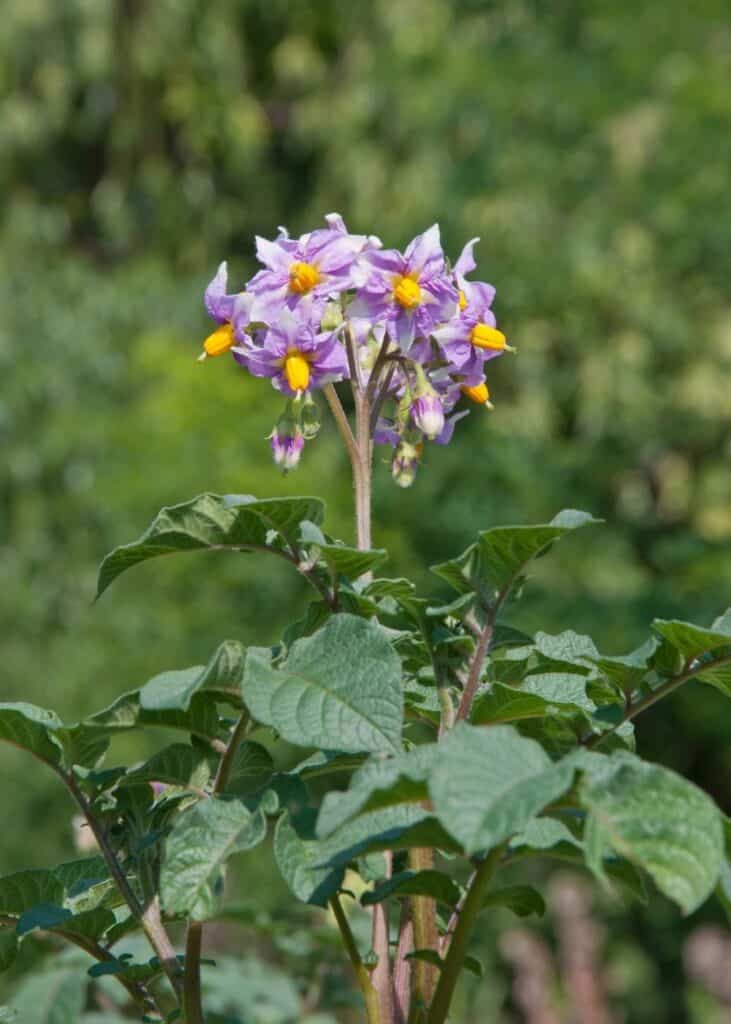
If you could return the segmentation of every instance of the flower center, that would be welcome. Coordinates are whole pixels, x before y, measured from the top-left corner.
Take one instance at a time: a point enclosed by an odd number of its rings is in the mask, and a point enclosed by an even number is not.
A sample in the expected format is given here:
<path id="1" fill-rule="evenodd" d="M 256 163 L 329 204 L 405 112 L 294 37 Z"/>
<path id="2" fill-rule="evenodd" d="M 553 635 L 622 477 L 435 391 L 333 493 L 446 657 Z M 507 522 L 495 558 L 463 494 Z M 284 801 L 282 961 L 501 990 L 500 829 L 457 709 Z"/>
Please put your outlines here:
<path id="1" fill-rule="evenodd" d="M 204 350 L 206 355 L 212 357 L 221 355 L 228 351 L 235 343 L 234 332 L 234 326 L 229 322 L 222 325 L 205 339 L 204 344 Z"/>
<path id="2" fill-rule="evenodd" d="M 489 401 L 489 391 L 486 383 L 471 386 L 462 386 L 461 391 L 464 395 L 477 404 L 487 404 Z"/>
<path id="3" fill-rule="evenodd" d="M 312 290 L 321 280 L 321 276 L 317 268 L 312 264 L 305 262 L 296 261 L 291 264 L 289 268 L 290 290 L 298 294 L 305 294 Z"/>
<path id="4" fill-rule="evenodd" d="M 484 323 L 477 323 L 472 330 L 470 336 L 471 343 L 476 347 L 481 349 L 496 350 L 503 350 L 506 346 L 506 337 L 502 332 Z"/>
<path id="5" fill-rule="evenodd" d="M 298 392 L 307 390 L 310 378 L 310 368 L 307 360 L 299 351 L 292 351 L 286 357 L 284 361 L 284 374 L 288 384 L 292 391 Z"/>
<path id="6" fill-rule="evenodd" d="M 421 301 L 421 290 L 417 281 L 411 277 L 405 276 L 395 278 L 393 293 L 395 299 L 404 309 L 412 309 L 419 305 Z"/>
<path id="7" fill-rule="evenodd" d="M 467 307 L 468 303 L 465 293 L 462 289 L 459 289 L 458 298 L 459 309 L 461 313 Z"/>

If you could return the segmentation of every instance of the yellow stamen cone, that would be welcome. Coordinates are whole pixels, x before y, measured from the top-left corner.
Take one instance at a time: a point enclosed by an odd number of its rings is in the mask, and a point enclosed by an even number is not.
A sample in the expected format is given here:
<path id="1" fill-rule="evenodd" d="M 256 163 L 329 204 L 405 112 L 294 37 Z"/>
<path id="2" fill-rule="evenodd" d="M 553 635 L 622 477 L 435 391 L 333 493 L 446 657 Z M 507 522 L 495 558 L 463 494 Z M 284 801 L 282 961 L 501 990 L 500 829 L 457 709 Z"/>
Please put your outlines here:
<path id="1" fill-rule="evenodd" d="M 204 352 L 200 358 L 220 356 L 226 352 L 235 344 L 234 329 L 232 323 L 225 323 L 205 339 L 204 344 Z"/>
<path id="2" fill-rule="evenodd" d="M 472 330 L 470 336 L 470 340 L 473 345 L 481 349 L 494 350 L 503 351 L 506 347 L 506 337 L 502 332 L 484 323 L 478 323 Z"/>
<path id="3" fill-rule="evenodd" d="M 287 356 L 284 362 L 284 373 L 288 384 L 292 391 L 306 391 L 308 387 L 310 378 L 310 368 L 306 359 L 300 353 L 296 352 Z"/>
<path id="4" fill-rule="evenodd" d="M 410 309 L 414 308 L 420 304 L 421 300 L 421 290 L 417 281 L 412 278 L 407 276 L 403 276 L 395 279 L 393 293 L 396 300 L 403 308 Z"/>
<path id="5" fill-rule="evenodd" d="M 290 289 L 298 294 L 306 294 L 321 281 L 321 276 L 316 267 L 310 263 L 297 261 L 291 264 L 289 269 Z"/>
<path id="6" fill-rule="evenodd" d="M 483 383 L 472 386 L 462 386 L 461 391 L 464 395 L 477 404 L 485 405 L 489 409 L 493 408 L 492 404 L 489 399 L 489 390 L 487 384 Z"/>

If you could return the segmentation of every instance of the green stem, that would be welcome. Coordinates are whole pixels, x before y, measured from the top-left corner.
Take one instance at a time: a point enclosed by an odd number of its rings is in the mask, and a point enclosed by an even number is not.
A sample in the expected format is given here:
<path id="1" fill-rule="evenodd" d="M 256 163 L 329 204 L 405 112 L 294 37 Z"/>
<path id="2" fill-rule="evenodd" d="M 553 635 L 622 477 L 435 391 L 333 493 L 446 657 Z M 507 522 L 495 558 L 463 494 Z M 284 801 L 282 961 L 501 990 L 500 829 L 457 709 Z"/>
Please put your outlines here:
<path id="1" fill-rule="evenodd" d="M 220 759 L 213 787 L 214 794 L 219 794 L 224 791 L 228 783 L 237 751 L 249 725 L 250 719 L 248 711 L 244 710 L 239 717 L 231 735 L 225 750 Z"/>
<path id="2" fill-rule="evenodd" d="M 204 1024 L 204 1018 L 202 1004 L 200 973 L 200 966 L 203 926 L 201 922 L 190 920 L 187 924 L 183 997 L 184 1024 Z"/>
<path id="3" fill-rule="evenodd" d="M 368 1024 L 382 1024 L 381 1011 L 378 995 L 372 983 L 370 973 L 363 963 L 351 929 L 338 895 L 331 897 L 330 903 L 347 953 L 353 967 L 366 1004 L 367 1018 Z"/>
<path id="4" fill-rule="evenodd" d="M 413 924 L 414 948 L 420 950 L 426 949 L 438 952 L 439 939 L 436 916 L 436 903 L 432 898 L 421 896 L 410 897 L 411 919 Z M 412 1012 L 428 1007 L 431 1003 L 437 978 L 437 967 L 422 960 L 415 960 L 412 969 Z M 416 872 L 433 868 L 433 851 L 428 848 L 415 848 L 410 850 L 408 856 L 410 869 Z"/>
<path id="5" fill-rule="evenodd" d="M 172 943 L 162 922 L 157 901 L 151 901 L 144 907 L 137 898 L 115 853 L 109 842 L 103 826 L 92 812 L 90 804 L 73 774 L 56 769 L 76 801 L 93 833 L 110 873 L 132 914 L 139 922 L 158 958 L 179 1000 L 182 992 L 179 964 Z"/>
<path id="6" fill-rule="evenodd" d="M 592 748 L 600 745 L 626 723 L 630 721 L 662 699 L 699 674 L 723 665 L 731 663 L 731 654 L 710 661 L 699 663 L 678 675 L 667 680 L 647 695 L 629 706 L 625 712 L 620 723 L 607 732 L 591 735 L 585 739 L 584 744 L 587 748 Z"/>
<path id="7" fill-rule="evenodd" d="M 445 1024 L 459 974 L 463 964 L 476 919 L 483 905 L 485 897 L 494 873 L 499 864 L 506 844 L 501 844 L 489 853 L 481 863 L 476 871 L 454 930 L 427 1019 L 427 1024 Z"/>

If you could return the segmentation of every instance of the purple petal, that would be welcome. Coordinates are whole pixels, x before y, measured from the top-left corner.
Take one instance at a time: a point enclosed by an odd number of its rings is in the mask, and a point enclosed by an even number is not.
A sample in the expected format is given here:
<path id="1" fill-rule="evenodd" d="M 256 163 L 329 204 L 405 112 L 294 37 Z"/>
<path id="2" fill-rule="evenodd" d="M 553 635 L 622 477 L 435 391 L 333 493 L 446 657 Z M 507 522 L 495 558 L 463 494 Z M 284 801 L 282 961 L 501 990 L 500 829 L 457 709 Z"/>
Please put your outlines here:
<path id="1" fill-rule="evenodd" d="M 434 224 L 424 233 L 414 238 L 405 251 L 404 257 L 410 272 L 414 272 L 426 278 L 441 272 L 444 267 L 444 255 L 441 247 L 440 236 L 440 230 L 438 224 Z"/>
<path id="2" fill-rule="evenodd" d="M 227 294 L 227 261 L 222 261 L 215 275 L 205 290 L 204 301 L 208 314 L 219 323 L 224 323 L 230 320 L 232 315 L 236 296 Z"/>
<path id="3" fill-rule="evenodd" d="M 257 236 L 256 241 L 256 252 L 258 260 L 271 270 L 287 273 L 293 258 L 292 243 L 283 238 L 273 242 Z"/>
<path id="4" fill-rule="evenodd" d="M 459 277 L 463 277 L 472 271 L 476 268 L 476 262 L 473 255 L 473 250 L 476 243 L 480 241 L 480 237 L 476 237 L 467 242 L 453 268 L 455 276 Z"/>

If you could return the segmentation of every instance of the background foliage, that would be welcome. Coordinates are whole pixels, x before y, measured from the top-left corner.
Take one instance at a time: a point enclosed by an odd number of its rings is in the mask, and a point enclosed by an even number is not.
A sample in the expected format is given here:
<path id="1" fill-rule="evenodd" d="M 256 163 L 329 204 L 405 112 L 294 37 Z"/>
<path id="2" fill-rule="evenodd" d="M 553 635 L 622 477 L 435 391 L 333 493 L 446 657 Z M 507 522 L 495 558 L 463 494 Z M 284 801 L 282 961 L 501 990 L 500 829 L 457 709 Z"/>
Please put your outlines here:
<path id="1" fill-rule="evenodd" d="M 450 448 L 431 453 L 413 490 L 396 493 L 384 465 L 376 476 L 376 543 L 391 550 L 390 573 L 415 572 L 462 549 L 478 526 L 547 519 L 567 503 L 605 518 L 609 525 L 564 547 L 538 573 L 513 619 L 517 627 L 590 631 L 603 650 L 621 653 L 643 638 L 652 615 L 708 621 L 727 605 L 731 580 L 731 293 L 731 201 L 727 181 L 731 150 L 731 32 L 724 0 L 666 1 L 419 0 L 303 3 L 284 0 L 6 0 L 0 25 L 0 541 L 3 699 L 33 699 L 72 719 L 165 669 L 203 662 L 223 637 L 268 643 L 303 606 L 288 572 L 266 562 L 197 556 L 133 573 L 92 607 L 95 567 L 106 550 L 137 535 L 158 507 L 206 490 L 262 494 L 323 493 L 333 534 L 349 537 L 349 479 L 333 428 L 327 427 L 294 476 L 276 475 L 264 440 L 280 408 L 266 382 L 248 380 L 226 360 L 195 364 L 203 332 L 202 288 L 224 256 L 239 282 L 254 270 L 252 234 L 305 230 L 331 209 L 341 210 L 352 230 L 375 231 L 397 246 L 437 218 L 453 257 L 467 238 L 480 234 L 479 267 L 498 288 L 497 313 L 520 357 L 501 359 L 490 377 L 497 412 L 471 416 Z M 644 753 L 691 776 L 730 811 L 728 709 L 711 689 L 692 686 L 638 724 Z M 684 923 L 660 900 L 648 917 L 609 907 L 610 955 L 630 944 L 625 1020 L 688 1020 L 677 967 Z M 3 750 L 3 871 L 71 856 L 70 808 L 50 778 L 32 772 L 19 752 Z M 274 912 L 283 898 L 261 854 L 246 859 L 247 891 Z"/>

